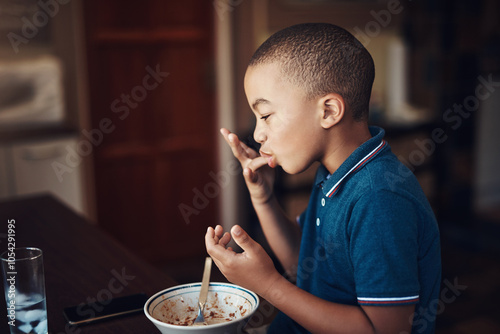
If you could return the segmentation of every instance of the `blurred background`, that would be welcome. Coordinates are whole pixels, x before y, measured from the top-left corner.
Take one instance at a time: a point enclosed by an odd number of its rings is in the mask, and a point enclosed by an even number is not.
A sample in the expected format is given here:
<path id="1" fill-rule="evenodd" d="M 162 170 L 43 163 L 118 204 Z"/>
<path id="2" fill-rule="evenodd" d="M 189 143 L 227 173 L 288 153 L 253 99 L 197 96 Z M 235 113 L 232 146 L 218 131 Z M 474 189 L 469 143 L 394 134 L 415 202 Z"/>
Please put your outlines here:
<path id="1" fill-rule="evenodd" d="M 377 68 L 371 103 L 371 123 L 384 127 L 393 152 L 415 173 L 437 215 L 442 235 L 443 291 L 438 307 L 438 333 L 500 333 L 500 307 L 494 301 L 500 297 L 500 169 L 500 110 L 500 4 L 495 0 L 422 1 L 370 0 L 343 1 L 325 0 L 242 0 L 188 1 L 0 0 L 0 200 L 46 193 L 53 194 L 93 223 L 98 225 L 146 261 L 169 273 L 180 282 L 199 281 L 205 252 L 203 237 L 207 226 L 240 224 L 265 245 L 241 177 L 241 170 L 220 137 L 218 128 L 227 127 L 251 144 L 254 122 L 242 88 L 247 63 L 256 48 L 273 32 L 300 22 L 330 22 L 351 31 L 372 54 Z M 290 176 L 277 169 L 276 193 L 288 214 L 295 217 L 305 209 L 316 165 L 301 175 Z"/>

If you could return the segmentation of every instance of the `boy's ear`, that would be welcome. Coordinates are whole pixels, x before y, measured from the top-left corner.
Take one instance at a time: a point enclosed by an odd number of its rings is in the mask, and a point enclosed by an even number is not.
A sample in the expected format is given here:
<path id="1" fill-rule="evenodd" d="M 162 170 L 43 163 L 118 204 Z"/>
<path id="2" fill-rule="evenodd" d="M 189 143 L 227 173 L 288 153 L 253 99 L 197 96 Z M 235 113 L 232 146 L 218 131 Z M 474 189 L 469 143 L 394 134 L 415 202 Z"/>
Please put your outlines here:
<path id="1" fill-rule="evenodd" d="M 322 97 L 319 102 L 322 114 L 321 122 L 321 126 L 326 129 L 330 128 L 340 122 L 344 116 L 345 112 L 345 103 L 343 98 L 339 94 L 331 93 Z"/>

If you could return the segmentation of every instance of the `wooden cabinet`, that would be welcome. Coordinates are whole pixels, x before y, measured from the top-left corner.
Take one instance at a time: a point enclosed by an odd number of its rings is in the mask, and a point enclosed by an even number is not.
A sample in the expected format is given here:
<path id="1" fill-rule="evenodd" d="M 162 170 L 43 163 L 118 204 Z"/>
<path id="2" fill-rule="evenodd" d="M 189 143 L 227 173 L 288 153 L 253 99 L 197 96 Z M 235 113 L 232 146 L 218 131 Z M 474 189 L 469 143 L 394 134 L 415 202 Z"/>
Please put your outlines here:
<path id="1" fill-rule="evenodd" d="M 90 104 L 92 129 L 88 129 L 85 136 L 92 145 L 96 186 L 96 198 L 98 223 L 129 248 L 150 262 L 163 262 L 175 259 L 201 257 L 205 255 L 204 236 L 207 226 L 217 223 L 217 196 L 210 186 L 217 185 L 210 175 L 217 172 L 215 147 L 216 131 L 212 70 L 213 66 L 213 10 L 211 2 L 146 0 L 137 2 L 91 0 L 84 2 L 89 78 Z"/>

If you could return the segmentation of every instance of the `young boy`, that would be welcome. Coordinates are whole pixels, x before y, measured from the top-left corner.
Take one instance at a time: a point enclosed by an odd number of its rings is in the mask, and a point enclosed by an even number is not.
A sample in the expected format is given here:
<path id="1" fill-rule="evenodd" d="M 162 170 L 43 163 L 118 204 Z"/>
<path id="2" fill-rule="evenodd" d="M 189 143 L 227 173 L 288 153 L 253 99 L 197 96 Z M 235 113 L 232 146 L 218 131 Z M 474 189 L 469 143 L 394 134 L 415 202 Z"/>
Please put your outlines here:
<path id="1" fill-rule="evenodd" d="M 268 333 L 433 333 L 440 282 L 440 251 L 438 227 L 433 212 L 416 179 L 398 160 L 383 137 L 384 130 L 367 125 L 369 102 L 374 75 L 373 60 L 365 48 L 347 31 L 331 24 L 301 24 L 279 31 L 262 44 L 252 57 L 246 73 L 244 84 L 248 101 L 257 119 L 254 138 L 261 145 L 259 154 L 248 147 L 225 128 L 221 132 L 244 169 L 243 174 L 256 212 L 270 246 L 288 274 L 296 273 L 296 285 L 281 276 L 262 247 L 237 225 L 224 234 L 221 226 L 208 229 L 205 240 L 208 253 L 228 280 L 256 292 L 281 311 L 270 326 Z M 279 165 L 290 174 L 300 173 L 316 161 L 320 162 L 307 210 L 294 222 L 285 216 L 273 194 L 273 168 Z M 243 253 L 236 253 L 227 245 L 231 238 L 243 249 Z"/>

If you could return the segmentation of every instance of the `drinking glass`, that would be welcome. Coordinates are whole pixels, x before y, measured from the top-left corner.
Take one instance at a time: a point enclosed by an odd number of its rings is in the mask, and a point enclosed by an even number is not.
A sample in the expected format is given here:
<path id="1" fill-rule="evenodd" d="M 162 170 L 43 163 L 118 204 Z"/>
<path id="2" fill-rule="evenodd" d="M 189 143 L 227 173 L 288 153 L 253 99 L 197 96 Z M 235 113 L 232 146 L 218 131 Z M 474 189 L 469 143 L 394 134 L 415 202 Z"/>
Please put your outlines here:
<path id="1" fill-rule="evenodd" d="M 7 307 L 7 321 L 9 325 L 11 334 L 29 333 L 44 334 L 48 334 L 45 288 L 43 262 L 43 255 L 41 249 L 30 247 L 11 249 L 1 254 L 0 259 L 2 267 L 3 282 Z"/>

